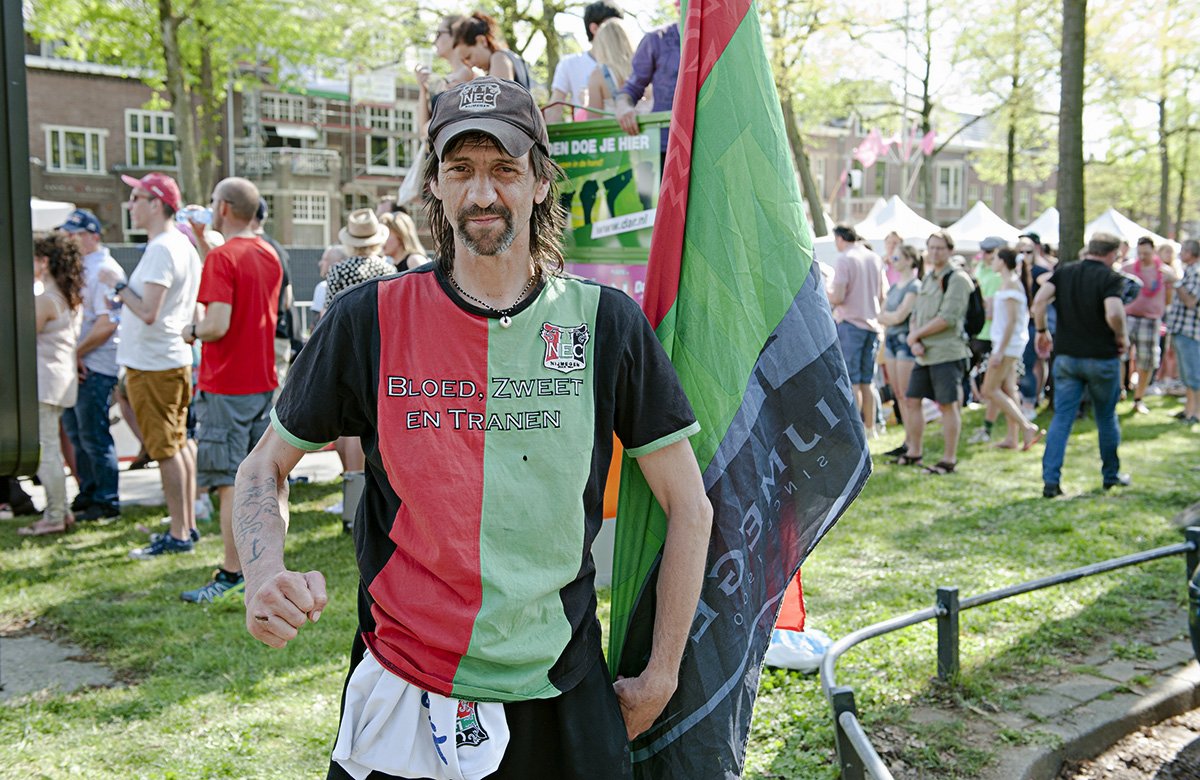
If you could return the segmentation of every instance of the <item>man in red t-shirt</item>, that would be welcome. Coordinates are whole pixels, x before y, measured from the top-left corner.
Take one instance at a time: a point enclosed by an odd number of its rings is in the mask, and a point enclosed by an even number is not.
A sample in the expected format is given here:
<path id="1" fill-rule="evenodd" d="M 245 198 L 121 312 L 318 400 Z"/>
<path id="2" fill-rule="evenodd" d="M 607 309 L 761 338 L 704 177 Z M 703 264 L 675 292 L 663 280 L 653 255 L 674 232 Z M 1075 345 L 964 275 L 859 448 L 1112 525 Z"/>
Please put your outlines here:
<path id="1" fill-rule="evenodd" d="M 183 331 L 184 340 L 203 342 L 195 405 L 198 420 L 197 483 L 200 488 L 217 487 L 220 507 L 220 523 L 224 546 L 224 561 L 208 585 L 181 594 L 185 602 L 202 603 L 239 595 L 244 589 L 241 565 L 232 534 L 233 487 L 239 465 L 266 429 L 277 381 L 274 363 L 274 339 L 283 269 L 275 250 L 250 228 L 259 203 L 259 191 L 249 180 L 228 177 L 215 187 L 212 198 L 212 227 L 226 237 L 226 244 L 210 250 L 205 258 L 197 301 L 206 306 L 205 315 Z"/>

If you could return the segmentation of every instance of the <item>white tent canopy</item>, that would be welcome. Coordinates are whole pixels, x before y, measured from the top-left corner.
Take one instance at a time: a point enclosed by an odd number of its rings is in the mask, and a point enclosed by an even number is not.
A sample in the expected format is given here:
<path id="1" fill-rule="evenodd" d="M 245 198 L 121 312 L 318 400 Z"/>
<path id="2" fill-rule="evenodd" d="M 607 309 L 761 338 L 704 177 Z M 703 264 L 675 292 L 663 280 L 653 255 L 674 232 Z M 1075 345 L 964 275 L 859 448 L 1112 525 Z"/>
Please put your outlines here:
<path id="1" fill-rule="evenodd" d="M 896 232 L 906 241 L 922 246 L 929 235 L 941 229 L 939 226 L 921 217 L 897 196 L 893 195 L 884 206 L 876 211 L 873 218 L 864 220 L 855 225 L 856 232 L 863 238 L 869 240 L 882 240 L 891 232 Z"/>
<path id="2" fill-rule="evenodd" d="M 1085 226 L 1085 240 L 1090 239 L 1095 232 L 1106 232 L 1111 233 L 1128 242 L 1131 246 L 1135 246 L 1138 239 L 1145 236 L 1152 238 L 1156 246 L 1163 243 L 1176 243 L 1164 237 L 1158 235 L 1147 228 L 1141 226 L 1111 207 L 1096 219 Z"/>
<path id="3" fill-rule="evenodd" d="M 1025 233 L 1036 233 L 1044 244 L 1048 244 L 1052 246 L 1057 246 L 1059 242 L 1059 210 L 1055 207 L 1049 207 L 1038 217 L 1020 232 Z"/>
<path id="4" fill-rule="evenodd" d="M 62 224 L 75 209 L 75 203 L 44 200 L 33 196 L 30 200 L 32 223 L 32 231 L 37 232 L 48 232 Z"/>
<path id="5" fill-rule="evenodd" d="M 988 237 L 994 236 L 999 237 L 1010 243 L 1014 243 L 1020 234 L 1019 230 L 1006 222 L 981 201 L 977 201 L 974 206 L 947 230 L 954 239 L 956 250 L 973 251 L 979 249 L 979 242 Z"/>

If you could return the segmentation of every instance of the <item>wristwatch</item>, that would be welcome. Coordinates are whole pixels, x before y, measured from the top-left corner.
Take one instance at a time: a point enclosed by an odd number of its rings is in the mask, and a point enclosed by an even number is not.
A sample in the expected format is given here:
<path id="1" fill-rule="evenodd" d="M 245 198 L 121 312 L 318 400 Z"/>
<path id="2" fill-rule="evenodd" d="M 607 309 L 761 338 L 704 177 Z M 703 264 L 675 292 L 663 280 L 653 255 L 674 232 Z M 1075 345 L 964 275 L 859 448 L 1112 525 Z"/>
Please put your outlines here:
<path id="1" fill-rule="evenodd" d="M 114 296 L 120 294 L 120 292 L 128 287 L 128 283 L 121 281 L 114 286 L 113 291 Z"/>
<path id="2" fill-rule="evenodd" d="M 196 331 L 197 327 L 196 323 L 191 323 L 191 337 L 193 341 L 197 339 L 197 333 Z"/>

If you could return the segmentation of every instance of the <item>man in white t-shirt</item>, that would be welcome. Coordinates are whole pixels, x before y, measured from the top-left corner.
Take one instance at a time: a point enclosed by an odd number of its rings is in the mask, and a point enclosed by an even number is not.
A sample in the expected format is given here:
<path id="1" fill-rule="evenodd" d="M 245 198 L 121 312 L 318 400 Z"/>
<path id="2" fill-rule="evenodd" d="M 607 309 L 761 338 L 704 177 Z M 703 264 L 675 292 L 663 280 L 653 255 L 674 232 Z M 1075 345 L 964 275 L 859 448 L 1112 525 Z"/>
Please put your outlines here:
<path id="1" fill-rule="evenodd" d="M 548 123 L 563 122 L 563 106 L 554 103 L 569 102 L 577 106 L 586 106 L 588 97 L 587 92 L 589 77 L 597 65 L 589 51 L 563 57 L 556 67 L 551 85 L 552 90 L 551 103 L 543 112 Z M 583 17 L 587 38 L 590 43 L 600 25 L 609 18 L 624 18 L 623 10 L 612 0 L 597 0 L 585 7 Z M 574 116 L 577 122 L 586 118 L 587 110 L 575 109 Z"/>
<path id="2" fill-rule="evenodd" d="M 127 282 L 106 279 L 125 309 L 119 326 L 118 363 L 126 369 L 126 390 L 134 410 L 148 455 L 159 464 L 163 490 L 171 520 L 169 532 L 156 538 L 150 546 L 130 552 L 132 557 L 143 560 L 169 553 L 193 552 L 194 510 L 196 475 L 195 453 L 186 442 L 186 419 L 191 397 L 193 355 L 191 346 L 183 340 L 183 331 L 193 326 L 201 271 L 200 258 L 190 241 L 175 225 L 175 214 L 183 202 L 176 181 L 161 173 L 150 173 L 140 179 L 125 175 L 121 179 L 133 189 L 128 202 L 132 226 L 147 231 L 148 247 Z"/>

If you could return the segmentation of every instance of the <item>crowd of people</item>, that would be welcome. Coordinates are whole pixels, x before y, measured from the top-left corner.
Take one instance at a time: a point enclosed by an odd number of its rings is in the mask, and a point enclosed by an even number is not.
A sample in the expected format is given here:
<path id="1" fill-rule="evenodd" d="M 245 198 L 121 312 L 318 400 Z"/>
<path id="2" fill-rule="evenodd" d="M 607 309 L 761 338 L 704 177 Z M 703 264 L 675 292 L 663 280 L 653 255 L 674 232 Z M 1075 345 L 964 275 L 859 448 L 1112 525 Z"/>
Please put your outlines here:
<path id="1" fill-rule="evenodd" d="M 970 259 L 955 253 L 954 239 L 943 230 L 929 235 L 923 254 L 894 233 L 886 237 L 881 257 L 847 225 L 833 229 L 838 255 L 825 281 L 854 395 L 867 430 L 878 432 L 884 424 L 883 400 L 887 398 L 905 435 L 903 443 L 886 454 L 896 466 L 921 466 L 926 474 L 943 475 L 956 471 L 964 405 L 985 406 L 984 424 L 968 437 L 968 444 L 1029 451 L 1044 438 L 1043 493 L 1048 499 L 1062 495 L 1061 476 L 1067 438 L 1083 403 L 1090 403 L 1099 426 L 1103 488 L 1129 484 L 1130 476 L 1119 471 L 1117 403 L 1127 397 L 1133 413 L 1148 414 L 1146 394 L 1174 394 L 1186 399 L 1174 417 L 1184 424 L 1200 424 L 1200 241 L 1186 240 L 1177 258 L 1172 245 L 1140 237 L 1133 257 L 1128 244 L 1112 234 L 1094 234 L 1077 263 L 1062 263 L 1036 233 L 1025 233 L 1013 247 L 1000 237 L 986 237 Z M 926 422 L 941 418 L 943 448 L 940 460 L 930 466 L 923 463 Z M 1038 408 L 1048 398 L 1055 412 L 1048 431 L 1037 426 Z M 1005 435 L 993 443 L 994 425 L 1003 415 Z"/>
<path id="2" fill-rule="evenodd" d="M 263 230 L 267 206 L 254 184 L 242 178 L 226 178 L 214 188 L 210 206 L 184 205 L 176 181 L 163 173 L 151 173 L 138 180 L 128 176 L 130 220 L 149 237 L 143 255 L 129 277 L 101 241 L 102 225 L 92 211 L 77 209 L 57 230 L 34 241 L 34 258 L 40 443 L 42 455 L 37 476 L 47 496 L 40 514 L 17 480 L 4 479 L 3 512 L 41 516 L 18 532 L 26 536 L 63 534 L 78 522 L 110 522 L 120 516 L 119 469 L 109 410 L 115 401 L 142 449 L 131 469 L 148 461 L 158 466 L 168 514 L 166 528 L 129 553 L 137 561 L 193 551 L 201 536 L 196 523 L 218 510 L 224 555 L 210 582 L 180 595 L 185 601 L 201 603 L 242 592 L 241 564 L 230 531 L 233 486 L 239 464 L 262 435 L 293 357 L 292 295 L 288 252 Z M 351 212 L 336 244 L 323 254 L 319 314 L 339 292 L 366 279 L 408 271 L 430 262 L 411 217 L 388 199 L 378 208 Z M 356 438 L 337 443 L 347 472 L 363 471 L 363 454 Z M 68 503 L 67 470 L 78 483 L 76 497 Z"/>

